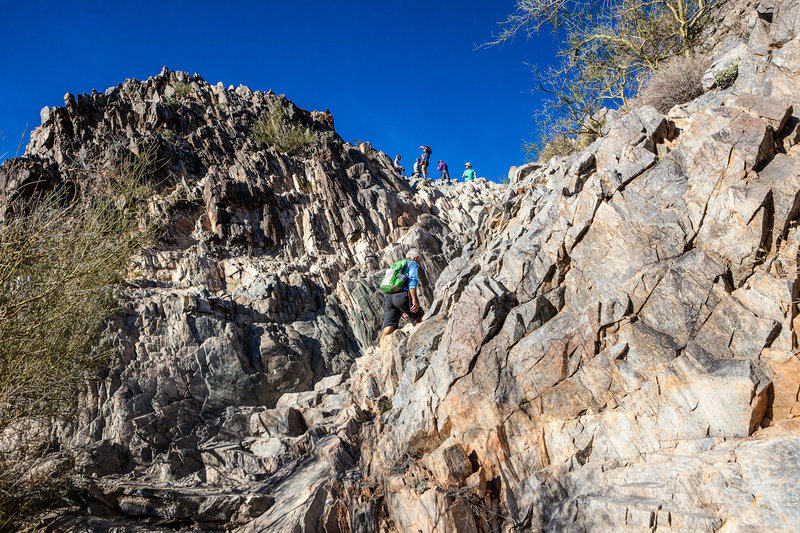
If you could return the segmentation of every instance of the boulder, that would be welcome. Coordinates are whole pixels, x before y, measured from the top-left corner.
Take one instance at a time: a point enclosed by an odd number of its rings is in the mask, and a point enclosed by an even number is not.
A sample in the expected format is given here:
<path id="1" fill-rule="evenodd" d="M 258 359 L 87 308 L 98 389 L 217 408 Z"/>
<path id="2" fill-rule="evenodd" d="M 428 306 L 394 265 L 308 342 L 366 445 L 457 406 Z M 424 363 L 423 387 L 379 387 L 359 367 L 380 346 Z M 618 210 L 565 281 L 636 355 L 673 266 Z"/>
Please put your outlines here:
<path id="1" fill-rule="evenodd" d="M 422 463 L 426 468 L 432 472 L 434 479 L 439 486 L 445 487 L 462 485 L 473 472 L 470 461 L 461 446 L 459 442 L 449 443 L 445 442 L 441 446 L 431 453 L 425 455 L 422 459 Z"/>
<path id="2" fill-rule="evenodd" d="M 251 434 L 272 436 L 285 435 L 294 437 L 303 434 L 307 428 L 303 416 L 299 410 L 291 407 L 282 407 L 263 411 L 251 414 L 249 422 L 249 430 Z"/>

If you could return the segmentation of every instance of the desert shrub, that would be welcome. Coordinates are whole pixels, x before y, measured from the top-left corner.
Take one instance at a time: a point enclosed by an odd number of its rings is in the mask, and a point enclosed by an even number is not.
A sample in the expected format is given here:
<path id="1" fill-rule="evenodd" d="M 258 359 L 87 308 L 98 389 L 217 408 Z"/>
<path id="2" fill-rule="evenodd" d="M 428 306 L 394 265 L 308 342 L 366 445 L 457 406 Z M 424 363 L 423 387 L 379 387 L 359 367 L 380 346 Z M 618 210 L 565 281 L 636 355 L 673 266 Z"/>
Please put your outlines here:
<path id="1" fill-rule="evenodd" d="M 421 457 L 419 453 L 412 451 L 406 451 L 399 455 L 393 465 L 390 466 L 389 473 L 393 475 L 401 474 L 405 474 L 413 464 L 415 464 Z"/>
<path id="2" fill-rule="evenodd" d="M 535 90 L 545 95 L 539 114 L 561 122 L 561 131 L 547 131 L 539 144 L 545 144 L 562 133 L 572 137 L 584 133 L 601 134 L 591 119 L 604 107 L 624 105 L 639 90 L 641 82 L 649 73 L 660 69 L 666 60 L 678 56 L 691 57 L 714 9 L 726 0 L 596 0 L 582 1 L 516 0 L 514 10 L 500 26 L 500 30 L 487 45 L 495 45 L 512 40 L 519 35 L 531 36 L 549 28 L 560 40 L 558 59 L 543 70 L 534 66 Z"/>
<path id="3" fill-rule="evenodd" d="M 540 131 L 537 136 L 537 140 L 525 143 L 523 147 L 528 161 L 537 161 L 546 164 L 551 158 L 567 156 L 585 148 L 597 139 L 605 123 L 605 118 L 599 118 L 595 117 L 587 120 L 591 124 L 575 129 L 571 122 L 562 118 L 554 121 L 549 117 L 544 117 L 540 124 Z"/>
<path id="4" fill-rule="evenodd" d="M 683 56 L 677 56 L 666 63 L 647 77 L 642 88 L 634 100 L 629 103 L 629 107 L 634 108 L 648 105 L 653 107 L 662 113 L 667 113 L 673 106 L 689 102 L 703 94 L 704 90 L 701 83 L 701 79 L 709 64 L 708 57 L 695 56 L 690 58 Z"/>
<path id="5" fill-rule="evenodd" d="M 418 494 L 422 494 L 428 490 L 429 486 L 429 481 L 431 480 L 425 479 L 415 479 L 411 485 L 411 488 Z"/>
<path id="6" fill-rule="evenodd" d="M 185 98 L 190 96 L 192 91 L 191 85 L 187 83 L 183 82 L 177 82 L 174 87 L 175 93 L 174 93 L 177 98 Z"/>
<path id="7" fill-rule="evenodd" d="M 177 137 L 176 133 L 172 130 L 168 128 L 164 128 L 162 129 L 161 130 L 161 134 L 164 139 L 170 142 L 174 142 L 175 141 Z"/>
<path id="8" fill-rule="evenodd" d="M 732 86 L 738 76 L 738 63 L 737 63 L 727 68 L 714 72 L 714 79 L 716 87 L 720 89 L 726 89 Z"/>
<path id="9" fill-rule="evenodd" d="M 392 409 L 392 404 L 390 400 L 387 400 L 380 403 L 379 408 L 380 414 L 382 415 Z"/>
<path id="10" fill-rule="evenodd" d="M 69 188 L 59 188 L 44 196 L 26 200 L 27 205 L 14 211 L 19 214 L 0 221 L 0 432 L 13 422 L 25 418 L 67 415 L 75 405 L 76 394 L 101 355 L 92 350 L 104 321 L 116 306 L 115 288 L 119 286 L 130 256 L 153 240 L 156 228 L 145 221 L 146 199 L 153 191 L 148 178 L 158 167 L 154 147 L 125 158 L 114 171 L 97 175 Z"/>
<path id="11" fill-rule="evenodd" d="M 59 460 L 50 464 L 45 460 L 12 458 L 0 464 L 0 532 L 21 531 L 40 531 L 33 517 L 53 508 L 63 504 L 65 498 L 75 491 L 70 474 L 73 469 L 73 463 L 69 460 Z"/>
<path id="12" fill-rule="evenodd" d="M 251 136 L 256 142 L 274 146 L 281 152 L 291 155 L 298 153 L 314 139 L 314 132 L 295 121 L 288 122 L 284 120 L 284 114 L 281 106 L 277 105 L 271 113 L 258 119 L 251 129 Z"/>
<path id="13" fill-rule="evenodd" d="M 576 142 L 564 135 L 556 135 L 547 141 L 541 149 L 536 152 L 532 152 L 531 157 L 540 162 L 545 163 L 554 157 L 559 157 L 568 156 L 577 151 L 578 147 Z"/>
<path id="14" fill-rule="evenodd" d="M 76 414 L 79 395 L 109 354 L 96 346 L 107 319 L 118 306 L 119 289 L 131 255 L 154 241 L 159 227 L 148 211 L 146 200 L 152 193 L 151 175 L 160 167 L 155 147 L 151 147 L 125 157 L 113 170 L 83 172 L 81 180 L 43 195 L 17 199 L 18 203 L 0 223 L 0 529 L 22 518 L 33 508 L 24 502 L 38 502 L 37 496 L 58 485 L 47 477 L 21 477 L 41 449 L 51 419 L 68 419 Z"/>

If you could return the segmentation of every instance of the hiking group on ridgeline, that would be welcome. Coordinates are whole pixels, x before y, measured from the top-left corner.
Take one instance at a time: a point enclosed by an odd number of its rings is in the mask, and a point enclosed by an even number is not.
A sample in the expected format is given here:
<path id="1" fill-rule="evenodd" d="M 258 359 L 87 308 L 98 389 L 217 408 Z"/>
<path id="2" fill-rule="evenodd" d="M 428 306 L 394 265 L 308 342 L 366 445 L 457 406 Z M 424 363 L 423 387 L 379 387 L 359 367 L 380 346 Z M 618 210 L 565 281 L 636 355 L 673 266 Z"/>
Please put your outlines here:
<path id="1" fill-rule="evenodd" d="M 419 323 L 424 313 L 420 305 L 417 293 L 417 289 L 419 282 L 419 263 L 421 254 L 418 248 L 412 248 L 406 253 L 405 258 L 395 262 L 386 270 L 379 289 L 384 293 L 384 314 L 383 327 L 378 340 L 378 346 L 382 345 L 383 341 L 397 329 L 401 318 L 408 318 L 415 326 Z M 427 170 L 432 151 L 430 146 L 419 146 L 423 153 L 415 161 L 411 177 L 429 181 Z M 451 179 L 447 165 L 442 159 L 438 160 L 439 181 L 457 182 L 457 179 Z M 470 162 L 466 162 L 462 177 L 465 182 L 475 180 L 477 176 Z M 405 170 L 401 163 L 401 155 L 397 154 L 393 162 L 393 167 L 402 177 Z"/>
<path id="2" fill-rule="evenodd" d="M 427 172 L 428 167 L 432 150 L 429 146 L 423 145 L 419 147 L 422 151 L 420 157 L 416 158 L 410 178 L 429 180 Z M 444 181 L 448 183 L 459 181 L 450 177 L 447 164 L 442 160 L 438 160 L 439 181 Z M 465 170 L 461 177 L 466 181 L 472 181 L 477 178 L 477 173 L 473 170 L 470 162 L 465 162 Z M 401 155 L 398 155 L 394 158 L 393 167 L 401 176 L 404 176 L 405 169 L 401 163 Z"/>
<path id="3" fill-rule="evenodd" d="M 412 247 L 406 254 L 404 259 L 398 260 L 387 269 L 379 286 L 384 295 L 384 316 L 383 327 L 377 343 L 381 345 L 384 339 L 397 329 L 401 318 L 408 318 L 415 326 L 419 323 L 423 314 L 417 294 L 417 289 L 419 282 L 419 272 L 420 250 Z M 413 167 L 411 178 L 421 179 L 426 182 L 431 181 L 427 174 L 428 167 L 432 150 L 429 146 L 423 145 L 419 147 L 422 151 L 421 156 L 416 158 Z M 451 178 L 447 164 L 440 158 L 436 168 L 439 172 L 439 181 L 450 183 L 459 180 Z M 477 175 L 470 162 L 466 162 L 462 178 L 466 182 L 475 181 Z M 401 163 L 401 155 L 397 154 L 393 161 L 393 167 L 402 177 L 405 170 Z"/>

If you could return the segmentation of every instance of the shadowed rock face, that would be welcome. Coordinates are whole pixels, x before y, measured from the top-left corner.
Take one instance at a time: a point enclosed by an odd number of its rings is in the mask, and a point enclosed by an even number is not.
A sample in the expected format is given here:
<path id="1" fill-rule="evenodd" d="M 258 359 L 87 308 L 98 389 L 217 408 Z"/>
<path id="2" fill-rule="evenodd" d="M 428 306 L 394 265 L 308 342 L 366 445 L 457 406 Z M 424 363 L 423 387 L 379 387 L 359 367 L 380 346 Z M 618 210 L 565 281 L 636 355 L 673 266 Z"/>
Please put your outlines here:
<path id="1" fill-rule="evenodd" d="M 740 77 L 729 91 L 712 91 L 664 116 L 649 107 L 610 116 L 604 136 L 579 154 L 515 170 L 508 185 L 406 183 L 391 172 L 389 158 L 365 144 L 356 149 L 340 141 L 326 115 L 302 111 L 276 95 L 213 87 L 181 73 L 166 72 L 145 82 L 130 81 L 106 94 L 67 99 L 67 108 L 46 111 L 21 168 L 0 183 L 27 183 L 33 168 L 63 181 L 71 159 L 156 141 L 169 162 L 155 207 L 172 217 L 171 230 L 159 247 L 136 258 L 126 309 L 113 319 L 105 340 L 117 350 L 106 377 L 87 392 L 84 419 L 61 433 L 62 455 L 72 455 L 91 488 L 88 509 L 59 513 L 53 529 L 205 530 L 334 532 L 339 531 L 703 531 L 800 530 L 800 366 L 797 330 L 800 193 L 797 103 L 800 56 L 780 52 L 800 42 L 797 5 L 762 2 L 740 22 L 754 28 L 746 44 L 723 39 L 714 57 L 740 50 Z M 423 248 L 423 323 L 402 328 L 376 348 L 382 301 L 374 289 L 381 270 L 411 244 Z M 317 133 L 305 152 L 291 157 L 255 143 L 246 134 L 254 119 L 277 105 Z M 193 89 L 176 103 L 168 99 L 179 81 Z M 169 141 L 158 131 L 166 123 L 175 134 Z"/>

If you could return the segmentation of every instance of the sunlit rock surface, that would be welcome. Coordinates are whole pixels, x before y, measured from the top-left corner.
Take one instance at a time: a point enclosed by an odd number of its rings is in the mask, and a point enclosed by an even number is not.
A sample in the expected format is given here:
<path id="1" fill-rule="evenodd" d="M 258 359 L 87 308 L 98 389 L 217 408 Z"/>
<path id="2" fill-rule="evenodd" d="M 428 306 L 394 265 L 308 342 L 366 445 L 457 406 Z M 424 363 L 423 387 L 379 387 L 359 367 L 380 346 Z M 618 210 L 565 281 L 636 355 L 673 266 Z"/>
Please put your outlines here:
<path id="1" fill-rule="evenodd" d="M 199 78 L 167 71 L 144 82 L 130 81 L 103 94 L 66 98 L 66 107 L 45 111 L 24 161 L 11 175 L 3 175 L 4 195 L 19 189 L 38 174 L 53 182 L 63 178 L 71 161 L 100 160 L 154 141 L 167 162 L 154 208 L 171 216 L 170 230 L 156 249 L 145 251 L 132 263 L 125 307 L 111 322 L 104 341 L 115 350 L 106 374 L 87 391 L 82 420 L 59 431 L 60 455 L 74 457 L 89 494 L 85 503 L 50 516 L 50 529 L 155 531 L 198 530 L 345 532 L 632 531 L 683 532 L 800 531 L 800 370 L 797 311 L 800 198 L 800 88 L 800 11 L 796 3 L 779 1 L 745 9 L 734 23 L 750 28 L 748 39 L 726 37 L 711 53 L 723 63 L 738 53 L 739 77 L 731 89 L 710 92 L 663 115 L 651 108 L 611 114 L 603 136 L 579 154 L 512 169 L 509 184 L 408 182 L 392 171 L 390 158 L 368 145 L 352 147 L 336 136 L 329 114 L 299 110 L 281 96 L 208 85 Z M 383 301 L 376 287 L 381 271 L 413 245 L 422 249 L 424 322 L 405 325 L 378 347 Z M 248 134 L 251 123 L 276 106 L 315 131 L 315 141 L 294 157 L 255 143 Z M 190 83 L 190 95 L 174 98 L 176 83 Z"/>

